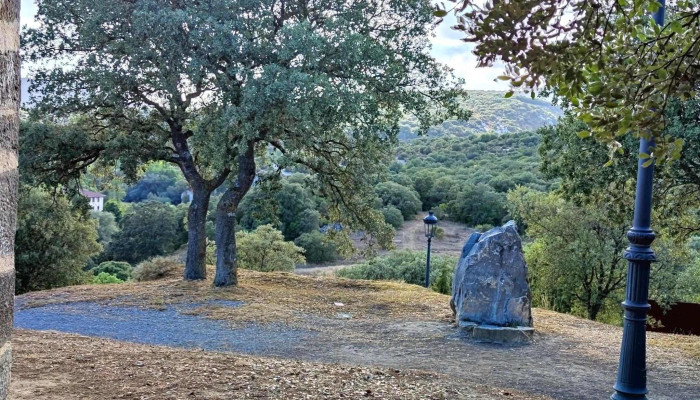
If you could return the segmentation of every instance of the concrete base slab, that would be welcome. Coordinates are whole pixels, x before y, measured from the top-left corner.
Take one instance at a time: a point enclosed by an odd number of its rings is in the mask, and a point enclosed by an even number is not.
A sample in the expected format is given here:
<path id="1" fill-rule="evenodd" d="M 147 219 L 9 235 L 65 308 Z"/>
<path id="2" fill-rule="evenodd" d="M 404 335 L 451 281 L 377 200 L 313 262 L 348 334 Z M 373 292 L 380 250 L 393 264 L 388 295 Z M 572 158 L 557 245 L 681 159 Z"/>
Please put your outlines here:
<path id="1" fill-rule="evenodd" d="M 480 341 L 493 343 L 514 344 L 522 344 L 531 342 L 534 332 L 534 328 L 522 326 L 516 327 L 507 327 L 485 324 L 480 324 L 469 321 L 458 321 L 457 326 L 462 336 L 475 339 Z"/>
<path id="2" fill-rule="evenodd" d="M 495 343 L 518 344 L 530 342 L 534 333 L 534 328 L 530 327 L 504 327 L 488 325 L 478 325 L 472 329 L 472 337 L 475 339 Z"/>
<path id="3" fill-rule="evenodd" d="M 465 321 L 459 321 L 458 324 L 459 328 L 463 330 L 468 333 L 472 333 L 474 329 L 474 328 L 479 326 L 479 324 L 473 322 Z"/>

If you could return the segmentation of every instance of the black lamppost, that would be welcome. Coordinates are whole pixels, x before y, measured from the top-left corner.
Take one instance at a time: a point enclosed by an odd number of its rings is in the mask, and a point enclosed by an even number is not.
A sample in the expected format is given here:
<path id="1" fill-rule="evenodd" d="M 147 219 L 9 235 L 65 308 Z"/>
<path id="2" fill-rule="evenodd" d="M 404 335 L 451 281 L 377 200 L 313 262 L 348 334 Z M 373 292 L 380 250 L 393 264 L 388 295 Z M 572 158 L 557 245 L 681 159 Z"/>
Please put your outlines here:
<path id="1" fill-rule="evenodd" d="M 646 331 L 647 313 L 650 307 L 648 303 L 649 280 L 651 263 L 657 258 L 650 246 L 656 237 L 650 226 L 654 164 L 644 167 L 645 160 L 639 158 L 633 227 L 627 234 L 630 245 L 623 255 L 629 261 L 626 289 L 626 297 L 622 305 L 624 312 L 624 326 L 617 381 L 614 387 L 615 393 L 611 396 L 611 400 L 646 400 L 648 391 L 646 384 Z M 639 153 L 651 154 L 655 141 L 640 138 Z M 665 0 L 660 0 L 661 6 L 653 16 L 655 23 L 660 26 L 664 26 Z"/>
<path id="2" fill-rule="evenodd" d="M 425 283 L 424 287 L 429 288 L 430 268 L 431 239 L 435 236 L 438 220 L 432 211 L 430 211 L 428 216 L 423 219 L 424 223 L 425 231 L 425 235 L 428 240 L 427 255 L 426 268 Z"/>

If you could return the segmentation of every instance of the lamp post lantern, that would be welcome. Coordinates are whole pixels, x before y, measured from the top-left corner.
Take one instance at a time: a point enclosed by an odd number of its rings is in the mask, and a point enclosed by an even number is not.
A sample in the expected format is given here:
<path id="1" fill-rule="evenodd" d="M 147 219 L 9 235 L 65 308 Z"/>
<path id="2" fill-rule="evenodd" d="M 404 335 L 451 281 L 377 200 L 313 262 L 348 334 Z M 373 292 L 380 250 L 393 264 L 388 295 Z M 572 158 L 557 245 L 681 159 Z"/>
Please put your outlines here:
<path id="1" fill-rule="evenodd" d="M 626 289 L 626 297 L 622 305 L 624 312 L 624 326 L 617 380 L 614 386 L 615 393 L 611 396 L 611 400 L 646 400 L 648 391 L 646 384 L 646 331 L 647 313 L 650 307 L 648 303 L 649 280 L 651 263 L 657 259 L 650 246 L 656 237 L 650 225 L 651 216 L 654 164 L 644 167 L 644 160 L 639 157 L 633 226 L 627 235 L 630 244 L 623 256 L 629 261 Z M 655 23 L 660 26 L 664 25 L 665 0 L 660 0 L 661 6 L 653 16 Z M 654 141 L 641 138 L 639 152 L 649 154 L 653 151 Z"/>
<path id="2" fill-rule="evenodd" d="M 424 285 L 427 289 L 429 286 L 430 270 L 430 264 L 431 242 L 433 237 L 435 236 L 438 220 L 432 211 L 430 211 L 428 216 L 423 219 L 425 231 L 425 235 L 428 240 L 426 268 L 425 283 Z"/>

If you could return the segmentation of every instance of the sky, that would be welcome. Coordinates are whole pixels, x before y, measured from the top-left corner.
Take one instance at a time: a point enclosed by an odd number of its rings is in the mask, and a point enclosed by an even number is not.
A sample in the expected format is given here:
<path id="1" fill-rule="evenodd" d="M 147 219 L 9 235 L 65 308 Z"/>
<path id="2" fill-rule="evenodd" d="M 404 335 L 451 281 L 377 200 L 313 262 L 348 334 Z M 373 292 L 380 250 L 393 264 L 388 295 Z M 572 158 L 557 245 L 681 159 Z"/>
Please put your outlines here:
<path id="1" fill-rule="evenodd" d="M 470 52 L 474 45 L 461 41 L 462 34 L 449 28 L 454 22 L 454 17 L 447 17 L 437 29 L 435 37 L 431 37 L 432 47 L 432 55 L 440 62 L 450 67 L 455 71 L 455 75 L 465 80 L 466 90 L 499 90 L 504 91 L 508 90 L 508 83 L 501 81 L 495 81 L 496 77 L 502 75 L 503 67 L 476 68 L 476 57 Z M 21 24 L 31 26 L 35 24 L 34 19 L 37 9 L 34 0 L 21 0 Z M 23 67 L 23 76 L 27 75 L 28 69 Z"/>

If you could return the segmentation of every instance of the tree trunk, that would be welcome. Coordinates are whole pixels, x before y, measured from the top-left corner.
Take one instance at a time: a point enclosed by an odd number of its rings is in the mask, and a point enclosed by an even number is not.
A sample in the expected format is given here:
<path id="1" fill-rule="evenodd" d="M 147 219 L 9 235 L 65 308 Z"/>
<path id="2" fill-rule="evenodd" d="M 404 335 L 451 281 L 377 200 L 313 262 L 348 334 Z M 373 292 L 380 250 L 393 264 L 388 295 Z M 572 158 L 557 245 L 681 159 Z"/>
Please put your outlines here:
<path id="1" fill-rule="evenodd" d="M 201 280 L 206 278 L 206 220 L 211 191 L 202 185 L 192 185 L 193 199 L 188 210 L 188 240 L 186 262 L 184 276 L 184 280 Z"/>
<path id="2" fill-rule="evenodd" d="M 237 285 L 237 251 L 235 239 L 235 233 L 236 215 L 235 210 L 238 206 L 233 206 L 229 204 L 225 204 L 223 197 L 217 208 L 216 219 L 216 242 L 217 246 L 216 251 L 217 256 L 216 273 L 214 281 L 214 286 L 233 286 Z M 233 193 L 229 189 L 226 194 Z"/>
<path id="3" fill-rule="evenodd" d="M 16 223 L 17 190 L 18 184 L 18 142 L 20 91 L 19 23 L 19 0 L 0 0 L 0 399 L 6 399 L 9 387 L 11 363 L 11 335 L 13 328 L 14 283 L 15 278 L 14 263 L 14 239 Z"/>
<path id="4" fill-rule="evenodd" d="M 254 143 L 249 141 L 247 151 L 238 157 L 238 172 L 236 180 L 232 186 L 227 189 L 217 207 L 216 220 L 216 237 L 217 255 L 216 274 L 214 282 L 214 286 L 228 286 L 237 285 L 237 252 L 235 240 L 235 234 L 236 212 L 239 204 L 254 182 L 256 171 L 254 155 Z"/>
<path id="5" fill-rule="evenodd" d="M 188 244 L 184 276 L 184 280 L 201 280 L 206 278 L 206 220 L 210 196 L 213 191 L 221 185 L 230 173 L 230 169 L 226 168 L 217 176 L 210 180 L 205 180 L 198 171 L 193 157 L 186 140 L 192 132 L 184 132 L 182 126 L 178 123 L 172 123 L 171 128 L 171 139 L 175 147 L 176 153 L 170 161 L 175 163 L 179 166 L 193 193 L 193 198 L 188 211 Z"/>
<path id="6" fill-rule="evenodd" d="M 602 307 L 602 304 L 596 303 L 592 304 L 591 304 L 587 307 L 588 309 L 588 319 L 595 321 Z"/>

